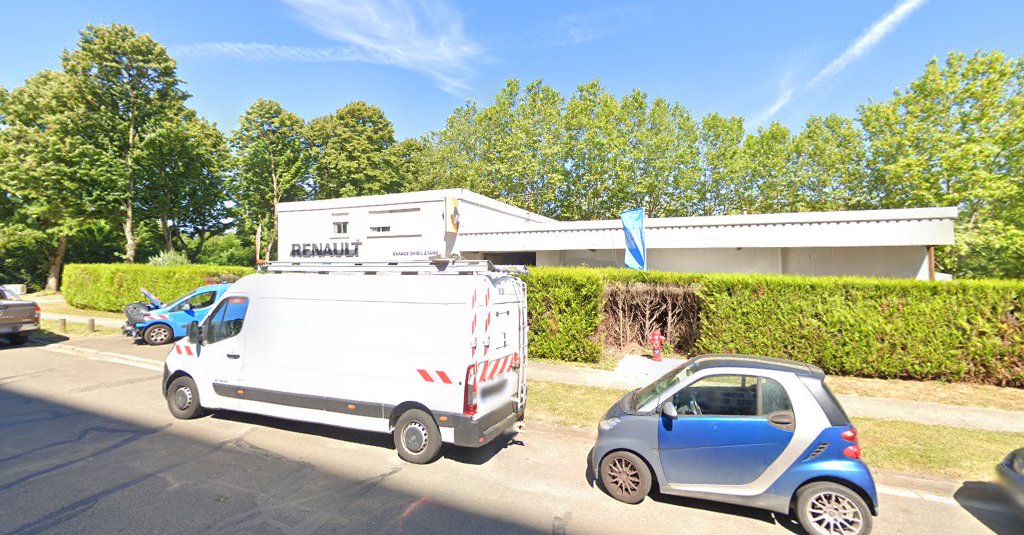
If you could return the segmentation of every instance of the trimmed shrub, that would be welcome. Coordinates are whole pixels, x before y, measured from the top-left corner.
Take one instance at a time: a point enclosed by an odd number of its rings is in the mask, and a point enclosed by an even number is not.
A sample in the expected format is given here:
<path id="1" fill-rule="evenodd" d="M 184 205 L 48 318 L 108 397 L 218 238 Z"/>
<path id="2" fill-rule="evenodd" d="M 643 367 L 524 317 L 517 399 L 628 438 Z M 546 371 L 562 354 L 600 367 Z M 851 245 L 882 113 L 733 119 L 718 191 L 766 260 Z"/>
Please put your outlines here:
<path id="1" fill-rule="evenodd" d="M 523 276 L 528 288 L 528 310 L 531 320 L 529 343 L 529 356 L 578 362 L 597 362 L 602 354 L 602 344 L 597 332 L 601 319 L 603 284 L 601 277 L 593 270 L 569 268 L 530 269 L 530 274 Z"/>
<path id="2" fill-rule="evenodd" d="M 229 282 L 256 271 L 251 267 L 231 266 L 189 265 L 179 266 L 157 266 L 138 264 L 70 264 L 65 267 L 62 284 L 62 292 L 67 302 L 73 306 L 97 310 L 120 311 L 129 303 L 145 299 L 138 289 L 145 288 L 166 303 L 178 298 L 200 286 L 221 281 Z"/>
<path id="3" fill-rule="evenodd" d="M 686 274 L 586 268 L 532 268 L 527 279 L 534 331 L 531 335 L 531 356 L 592 361 L 602 340 L 598 334 L 615 322 L 605 318 L 607 287 L 668 286 L 692 288 L 699 297 L 698 324 L 683 332 L 696 333 L 695 343 L 688 343 L 679 334 L 667 341 L 687 353 L 747 353 L 780 357 L 817 364 L 828 373 L 869 377 L 964 381 L 1024 387 L 1024 281 L 968 281 L 934 282 L 882 279 L 764 275 Z M 550 337 L 549 333 L 573 332 L 571 339 Z M 588 304 L 596 295 L 602 301 Z"/>

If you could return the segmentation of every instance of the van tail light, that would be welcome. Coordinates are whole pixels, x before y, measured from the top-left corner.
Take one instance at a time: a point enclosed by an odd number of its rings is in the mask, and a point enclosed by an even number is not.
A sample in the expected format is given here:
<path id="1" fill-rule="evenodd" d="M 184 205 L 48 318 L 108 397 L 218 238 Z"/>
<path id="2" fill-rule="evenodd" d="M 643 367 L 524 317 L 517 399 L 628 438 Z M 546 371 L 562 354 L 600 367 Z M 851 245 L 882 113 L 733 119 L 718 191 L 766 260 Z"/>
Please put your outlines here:
<path id="1" fill-rule="evenodd" d="M 857 431 L 855 427 L 852 426 L 840 435 L 842 439 L 848 442 L 854 443 L 843 450 L 843 455 L 851 459 L 860 459 L 862 454 L 861 448 L 859 444 Z"/>
<path id="2" fill-rule="evenodd" d="M 41 319 L 41 309 L 39 305 L 35 303 L 34 308 L 34 323 L 39 323 Z"/>
<path id="3" fill-rule="evenodd" d="M 473 364 L 468 367 L 466 373 L 463 414 L 467 416 L 474 416 L 477 412 L 477 377 L 476 375 L 477 365 Z"/>

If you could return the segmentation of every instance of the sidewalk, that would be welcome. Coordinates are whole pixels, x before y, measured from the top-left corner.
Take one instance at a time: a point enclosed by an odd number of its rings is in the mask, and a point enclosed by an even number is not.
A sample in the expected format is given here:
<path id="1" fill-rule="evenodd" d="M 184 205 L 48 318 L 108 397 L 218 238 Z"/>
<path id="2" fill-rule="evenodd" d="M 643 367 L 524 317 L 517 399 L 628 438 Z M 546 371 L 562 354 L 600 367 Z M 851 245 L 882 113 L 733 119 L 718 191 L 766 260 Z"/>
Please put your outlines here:
<path id="1" fill-rule="evenodd" d="M 1024 432 L 1024 411 L 1010 411 L 984 407 L 952 405 L 928 402 L 847 395 L 837 395 L 845 410 L 850 416 L 901 421 L 931 425 L 941 425 L 971 429 L 1011 432 Z M 623 358 L 615 371 L 597 369 L 553 363 L 532 359 L 528 367 L 528 378 L 540 381 L 583 385 L 614 389 L 630 390 L 647 384 L 684 361 L 676 359 L 667 359 L 659 363 L 641 356 L 628 356 Z"/>

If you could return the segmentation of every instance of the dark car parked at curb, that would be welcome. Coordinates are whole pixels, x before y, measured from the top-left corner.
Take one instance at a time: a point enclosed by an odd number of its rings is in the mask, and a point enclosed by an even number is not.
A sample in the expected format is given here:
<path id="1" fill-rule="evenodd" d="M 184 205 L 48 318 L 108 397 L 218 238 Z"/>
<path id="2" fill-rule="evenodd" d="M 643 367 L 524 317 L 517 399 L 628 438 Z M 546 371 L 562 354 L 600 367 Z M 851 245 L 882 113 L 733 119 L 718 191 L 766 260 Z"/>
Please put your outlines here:
<path id="1" fill-rule="evenodd" d="M 685 362 L 651 384 L 625 395 L 609 409 L 599 424 L 599 435 L 592 452 L 593 475 L 611 496 L 626 503 L 640 503 L 651 490 L 667 494 L 737 504 L 792 515 L 808 533 L 831 535 L 868 535 L 879 506 L 873 476 L 862 460 L 856 430 L 824 382 L 825 375 L 819 367 L 795 361 L 748 355 L 702 355 Z"/>
<path id="2" fill-rule="evenodd" d="M 0 337 L 4 337 L 13 345 L 20 345 L 26 342 L 32 333 L 39 329 L 40 313 L 40 307 L 34 302 L 21 300 L 17 294 L 6 288 L 0 287 Z"/>

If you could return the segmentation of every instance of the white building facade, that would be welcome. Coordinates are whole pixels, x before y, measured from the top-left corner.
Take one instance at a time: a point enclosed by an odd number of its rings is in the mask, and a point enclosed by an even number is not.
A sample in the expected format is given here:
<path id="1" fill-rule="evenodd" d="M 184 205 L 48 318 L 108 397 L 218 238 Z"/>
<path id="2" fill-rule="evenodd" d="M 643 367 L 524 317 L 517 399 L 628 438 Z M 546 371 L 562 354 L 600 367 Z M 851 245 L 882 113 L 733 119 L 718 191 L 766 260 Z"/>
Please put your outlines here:
<path id="1" fill-rule="evenodd" d="M 524 264 L 551 266 L 623 267 L 625 240 L 620 220 L 562 222 L 529 212 L 463 189 L 454 189 L 279 204 L 278 260 L 296 262 L 341 259 L 352 261 L 398 261 L 457 255 L 471 259 L 487 259 L 499 264 Z M 695 217 L 647 218 L 645 227 L 649 269 L 661 271 L 825 275 L 847 275 L 928 280 L 932 275 L 931 247 L 953 243 L 956 207 Z"/>

